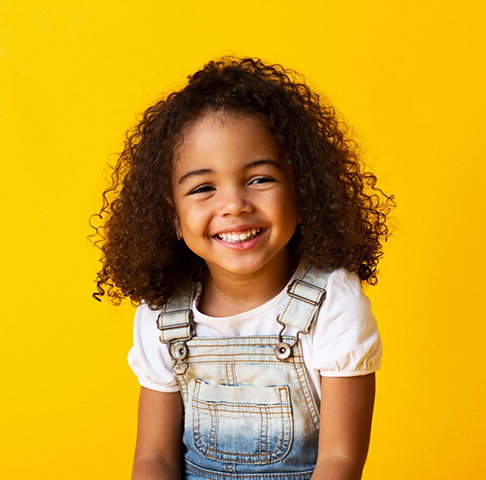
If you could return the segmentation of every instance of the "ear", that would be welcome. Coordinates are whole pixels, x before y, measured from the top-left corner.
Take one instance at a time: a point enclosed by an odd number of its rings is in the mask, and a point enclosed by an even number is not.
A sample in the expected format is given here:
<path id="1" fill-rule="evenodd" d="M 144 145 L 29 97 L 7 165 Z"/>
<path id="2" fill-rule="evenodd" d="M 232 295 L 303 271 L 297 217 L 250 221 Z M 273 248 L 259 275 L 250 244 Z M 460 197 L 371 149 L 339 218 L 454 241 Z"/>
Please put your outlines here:
<path id="1" fill-rule="evenodd" d="M 183 238 L 178 217 L 176 215 L 174 222 L 175 232 L 178 240 L 180 240 Z"/>
<path id="2" fill-rule="evenodd" d="M 178 240 L 182 240 L 182 234 L 180 226 L 180 222 L 176 211 L 175 206 L 173 199 L 169 196 L 165 196 L 165 199 L 170 206 L 173 210 L 174 214 L 174 229 Z"/>
<path id="3" fill-rule="evenodd" d="M 298 225 L 302 223 L 302 218 L 300 213 L 296 208 L 295 215 L 296 222 Z"/>

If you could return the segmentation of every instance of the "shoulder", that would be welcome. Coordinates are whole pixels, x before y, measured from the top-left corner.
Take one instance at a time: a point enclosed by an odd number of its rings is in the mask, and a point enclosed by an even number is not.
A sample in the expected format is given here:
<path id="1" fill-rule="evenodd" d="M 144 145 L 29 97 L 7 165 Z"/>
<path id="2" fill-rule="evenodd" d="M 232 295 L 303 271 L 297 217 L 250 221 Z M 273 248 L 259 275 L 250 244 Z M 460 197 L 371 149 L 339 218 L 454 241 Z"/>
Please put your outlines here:
<path id="1" fill-rule="evenodd" d="M 371 310 L 371 302 L 364 292 L 360 280 L 356 273 L 348 271 L 344 269 L 339 269 L 332 272 L 329 276 L 326 288 L 326 297 L 321 308 L 319 316 L 329 319 L 339 316 L 342 321 L 352 321 L 362 323 L 370 320 L 375 321 Z"/>
<path id="2" fill-rule="evenodd" d="M 321 277 L 319 281 L 323 286 L 325 282 L 326 296 L 322 306 L 325 310 L 331 307 L 335 308 L 344 308 L 348 310 L 351 308 L 370 308 L 370 301 L 364 293 L 359 278 L 356 273 L 350 272 L 343 268 L 333 270 L 325 270 L 311 269 L 313 278 L 317 278 Z"/>
<path id="3" fill-rule="evenodd" d="M 164 392 L 173 392 L 178 390 L 177 383 L 171 369 L 171 362 L 169 357 L 167 345 L 161 343 L 159 339 L 160 333 L 157 327 L 157 319 L 160 311 L 151 310 L 147 305 L 142 303 L 137 309 L 134 321 L 134 343 L 128 357 L 128 361 L 132 369 L 137 376 L 141 385 L 147 388 Z"/>
<path id="4" fill-rule="evenodd" d="M 322 376 L 341 376 L 364 375 L 378 369 L 381 361 L 382 348 L 377 323 L 371 309 L 371 302 L 362 290 L 361 283 L 357 275 L 344 269 L 338 269 L 330 274 L 326 289 L 326 297 L 320 309 L 313 333 L 313 347 L 315 359 L 315 368 L 319 369 Z"/>
<path id="5" fill-rule="evenodd" d="M 151 310 L 144 302 L 137 307 L 134 320 L 134 339 L 136 343 L 140 342 L 152 341 L 159 338 L 158 337 L 157 318 L 161 311 Z"/>
<path id="6" fill-rule="evenodd" d="M 361 284 L 358 275 L 343 268 L 335 270 L 329 275 L 327 287 L 328 294 L 333 295 L 337 301 L 338 300 L 343 298 L 359 300 L 367 298 L 363 292 Z"/>

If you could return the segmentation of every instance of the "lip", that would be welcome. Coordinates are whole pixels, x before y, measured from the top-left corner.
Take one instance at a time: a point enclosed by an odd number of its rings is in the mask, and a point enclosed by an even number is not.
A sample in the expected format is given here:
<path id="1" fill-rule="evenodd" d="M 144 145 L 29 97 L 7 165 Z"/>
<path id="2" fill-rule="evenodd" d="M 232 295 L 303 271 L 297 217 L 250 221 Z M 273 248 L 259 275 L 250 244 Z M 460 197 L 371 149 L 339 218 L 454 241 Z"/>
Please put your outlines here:
<path id="1" fill-rule="evenodd" d="M 234 228 L 225 230 L 220 232 L 219 234 L 224 233 L 236 233 L 254 228 L 261 228 L 261 233 L 255 237 L 250 240 L 240 243 L 234 243 L 226 242 L 220 239 L 216 234 L 212 237 L 214 241 L 226 248 L 237 251 L 243 251 L 248 250 L 252 248 L 260 242 L 266 235 L 268 229 L 261 227 L 254 227 L 256 226 L 248 227 L 245 226 L 244 228 L 240 228 L 238 229 Z"/>

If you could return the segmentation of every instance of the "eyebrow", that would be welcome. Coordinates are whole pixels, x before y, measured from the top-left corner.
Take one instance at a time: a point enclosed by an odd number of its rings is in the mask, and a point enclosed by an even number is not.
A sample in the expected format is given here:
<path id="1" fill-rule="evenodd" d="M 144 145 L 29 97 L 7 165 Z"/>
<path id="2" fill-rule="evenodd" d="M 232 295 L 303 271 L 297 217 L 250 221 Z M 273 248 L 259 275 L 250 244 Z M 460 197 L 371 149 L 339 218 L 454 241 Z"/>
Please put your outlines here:
<path id="1" fill-rule="evenodd" d="M 243 168 L 245 170 L 259 166 L 263 165 L 267 165 L 272 166 L 282 171 L 282 166 L 277 162 L 271 159 L 261 159 L 251 162 L 247 163 Z M 199 169 L 192 171 L 188 172 L 179 179 L 178 184 L 182 184 L 188 179 L 194 176 L 198 176 L 212 173 L 215 172 L 211 169 Z"/>
<path id="2" fill-rule="evenodd" d="M 182 184 L 184 182 L 189 178 L 193 176 L 203 175 L 206 174 L 211 173 L 214 171 L 211 169 L 201 169 L 197 170 L 191 171 L 185 174 L 179 179 L 178 184 Z"/>
<path id="3" fill-rule="evenodd" d="M 249 163 L 245 165 L 244 169 L 248 169 L 256 166 L 265 165 L 269 165 L 274 167 L 280 170 L 283 170 L 281 165 L 277 162 L 271 159 L 261 159 Z"/>

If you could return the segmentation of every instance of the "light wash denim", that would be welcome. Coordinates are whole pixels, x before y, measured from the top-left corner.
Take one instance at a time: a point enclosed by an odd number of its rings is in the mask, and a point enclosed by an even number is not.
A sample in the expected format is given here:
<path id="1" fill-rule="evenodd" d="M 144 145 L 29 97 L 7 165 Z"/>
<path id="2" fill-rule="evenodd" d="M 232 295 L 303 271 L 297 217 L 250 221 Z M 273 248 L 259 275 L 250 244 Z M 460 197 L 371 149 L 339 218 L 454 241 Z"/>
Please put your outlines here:
<path id="1" fill-rule="evenodd" d="M 158 320 L 162 341 L 170 344 L 177 379 L 180 386 L 185 410 L 183 435 L 185 467 L 185 479 L 207 479 L 216 480 L 233 479 L 302 480 L 311 478 L 317 458 L 319 415 L 309 384 L 304 364 L 300 342 L 293 336 L 275 336 L 227 337 L 216 338 L 193 337 L 190 326 L 191 316 L 188 312 L 194 292 L 187 292 L 177 295 Z M 312 269 L 302 274 L 306 281 L 289 287 L 289 303 L 279 320 L 285 330 L 285 323 L 300 326 L 303 334 L 308 331 L 325 296 L 325 286 L 329 273 L 323 274 Z M 283 343 L 289 352 L 279 359 L 278 349 Z"/>

